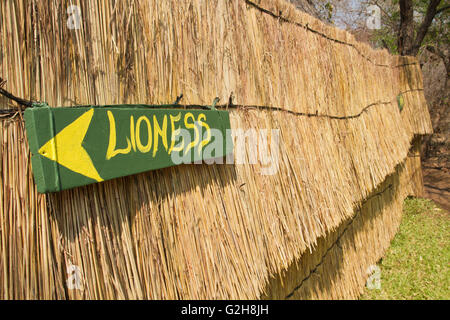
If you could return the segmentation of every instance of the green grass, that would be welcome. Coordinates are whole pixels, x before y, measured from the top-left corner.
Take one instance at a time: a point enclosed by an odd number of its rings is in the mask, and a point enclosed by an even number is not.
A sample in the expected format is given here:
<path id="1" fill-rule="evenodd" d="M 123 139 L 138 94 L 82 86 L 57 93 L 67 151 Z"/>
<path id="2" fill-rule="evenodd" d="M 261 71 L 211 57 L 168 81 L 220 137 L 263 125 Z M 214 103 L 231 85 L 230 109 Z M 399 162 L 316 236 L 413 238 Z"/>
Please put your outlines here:
<path id="1" fill-rule="evenodd" d="M 384 257 L 378 264 L 381 270 L 381 290 L 366 288 L 360 299 L 386 299 L 390 300 L 395 299 L 409 300 L 416 299 L 450 299 L 450 273 L 449 269 L 450 263 L 450 214 L 441 209 L 430 200 L 410 198 L 404 201 L 404 216 L 398 233 L 392 242 Z"/>

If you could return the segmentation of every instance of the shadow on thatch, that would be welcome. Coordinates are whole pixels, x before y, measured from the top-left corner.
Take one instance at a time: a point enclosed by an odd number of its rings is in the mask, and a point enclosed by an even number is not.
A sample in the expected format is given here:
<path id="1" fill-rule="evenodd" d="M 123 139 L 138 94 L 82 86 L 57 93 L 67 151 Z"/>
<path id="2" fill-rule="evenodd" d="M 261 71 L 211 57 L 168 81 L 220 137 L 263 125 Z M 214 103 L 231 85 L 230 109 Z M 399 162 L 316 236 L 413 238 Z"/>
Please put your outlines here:
<path id="1" fill-rule="evenodd" d="M 199 189 L 203 195 L 209 187 L 215 186 L 224 187 L 236 180 L 236 170 L 234 165 L 212 165 L 202 164 L 198 165 L 190 164 L 152 171 L 127 177 L 116 179 L 93 185 L 73 189 L 51 194 L 48 197 L 51 209 L 51 218 L 56 221 L 65 241 L 71 242 L 90 237 L 86 231 L 92 228 L 87 224 L 96 224 L 112 237 L 121 237 L 123 227 L 127 225 L 131 228 L 137 212 L 144 210 L 148 212 L 158 212 L 163 215 L 162 203 L 172 203 L 168 211 L 176 216 L 178 210 L 182 210 L 183 201 L 177 200 L 189 196 L 193 190 Z M 77 227 L 67 225 L 67 221 L 77 221 Z M 155 234 L 147 234 L 143 236 L 151 237 Z M 155 219 L 161 221 L 158 217 L 151 217 Z"/>
<path id="2" fill-rule="evenodd" d="M 269 279 L 264 291 L 263 299 L 319 299 L 323 298 L 328 299 L 336 294 L 336 284 L 340 283 L 340 290 L 346 293 L 346 297 L 358 296 L 359 292 L 355 292 L 355 288 L 361 288 L 363 284 L 355 285 L 348 283 L 354 281 L 361 281 L 366 279 L 354 273 L 366 274 L 367 260 L 379 255 L 377 251 L 384 250 L 385 243 L 381 243 L 379 238 L 385 235 L 380 231 L 376 234 L 367 235 L 367 230 L 374 230 L 379 223 L 378 219 L 386 213 L 391 211 L 391 207 L 402 198 L 400 188 L 400 177 L 403 170 L 404 164 L 399 164 L 395 173 L 389 176 L 372 194 L 363 204 L 361 209 L 355 210 L 355 216 L 343 222 L 339 228 L 325 236 L 318 239 L 314 248 L 305 252 L 300 259 L 294 260 L 287 269 Z M 369 237 L 363 242 L 366 247 L 365 254 L 361 254 L 363 248 L 358 245 L 364 236 Z M 349 251 L 358 251 L 358 255 L 352 255 Z M 397 227 L 392 223 L 394 229 Z"/>

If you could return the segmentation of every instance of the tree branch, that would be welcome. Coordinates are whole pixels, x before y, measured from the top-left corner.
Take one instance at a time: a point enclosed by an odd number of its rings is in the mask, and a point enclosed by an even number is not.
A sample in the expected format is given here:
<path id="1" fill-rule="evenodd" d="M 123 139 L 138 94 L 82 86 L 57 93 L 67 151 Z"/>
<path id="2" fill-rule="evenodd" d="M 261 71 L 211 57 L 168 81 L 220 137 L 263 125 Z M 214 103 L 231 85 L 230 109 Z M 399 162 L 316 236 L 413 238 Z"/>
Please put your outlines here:
<path id="1" fill-rule="evenodd" d="M 449 9 L 450 9 L 450 5 L 446 6 L 445 6 L 437 10 L 436 15 L 437 15 Z"/>
<path id="2" fill-rule="evenodd" d="M 428 51 L 440 57 L 443 61 L 446 69 L 447 75 L 447 80 L 450 76 L 450 56 L 448 56 L 441 50 L 437 47 L 430 45 L 429 44 L 426 48 Z"/>
<path id="3" fill-rule="evenodd" d="M 427 45 L 426 48 L 427 50 L 436 55 L 440 57 L 440 58 L 445 60 L 445 56 L 443 52 L 438 48 L 435 47 L 431 45 Z"/>
<path id="4" fill-rule="evenodd" d="M 437 13 L 437 8 L 441 2 L 441 0 L 431 0 L 429 3 L 426 13 L 425 17 L 419 28 L 417 32 L 417 35 L 412 47 L 408 50 L 407 54 L 416 55 L 418 55 L 417 54 L 424 39 L 433 20 Z"/>
<path id="5" fill-rule="evenodd" d="M 5 86 L 6 81 L 1 78 L 0 79 L 0 95 L 2 95 L 14 101 L 20 105 L 27 107 L 31 107 L 33 103 L 32 101 L 25 100 L 15 96 L 4 89 L 3 88 L 4 84 Z"/>

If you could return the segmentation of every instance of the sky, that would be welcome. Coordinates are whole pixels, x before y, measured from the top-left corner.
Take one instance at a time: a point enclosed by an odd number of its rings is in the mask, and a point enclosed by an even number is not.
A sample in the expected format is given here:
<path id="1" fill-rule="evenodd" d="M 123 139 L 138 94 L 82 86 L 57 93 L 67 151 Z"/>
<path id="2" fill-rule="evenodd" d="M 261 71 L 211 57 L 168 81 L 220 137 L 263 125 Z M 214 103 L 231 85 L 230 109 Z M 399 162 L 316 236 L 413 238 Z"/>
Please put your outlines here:
<path id="1" fill-rule="evenodd" d="M 364 4 L 361 3 L 361 1 L 353 0 L 341 0 L 343 7 L 337 6 L 335 8 L 336 12 L 335 13 L 335 18 L 333 19 L 336 26 L 345 30 L 348 25 L 354 26 L 359 14 L 363 9 Z"/>

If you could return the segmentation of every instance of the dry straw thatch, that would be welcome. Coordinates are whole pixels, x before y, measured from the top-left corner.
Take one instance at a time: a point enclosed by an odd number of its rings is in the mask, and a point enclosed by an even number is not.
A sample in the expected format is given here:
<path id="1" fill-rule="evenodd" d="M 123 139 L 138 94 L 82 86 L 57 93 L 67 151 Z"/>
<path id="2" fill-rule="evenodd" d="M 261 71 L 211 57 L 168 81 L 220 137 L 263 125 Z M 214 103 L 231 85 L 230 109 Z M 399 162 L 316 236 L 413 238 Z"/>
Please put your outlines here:
<path id="1" fill-rule="evenodd" d="M 297 260 L 293 261 L 289 267 L 270 279 L 266 286 L 264 299 L 348 299 L 357 298 L 363 291 L 367 277 L 371 274 L 371 268 L 384 253 L 398 229 L 402 215 L 403 199 L 409 195 L 418 195 L 417 185 L 422 185 L 420 159 L 416 157 L 409 157 L 406 162 L 398 165 L 394 173 L 387 178 L 368 198 L 355 212 L 354 216 L 342 223 L 338 229 L 317 240 L 317 244 L 312 252 L 306 252 Z M 420 151 L 420 142 L 416 140 L 411 150 L 415 153 Z"/>
<path id="2" fill-rule="evenodd" d="M 411 190 L 409 184 L 416 159 L 405 161 L 414 137 L 430 133 L 431 126 L 423 94 L 420 68 L 414 58 L 390 56 L 386 51 L 375 51 L 354 39 L 350 34 L 322 23 L 281 0 L 225 0 L 107 1 L 8 0 L 0 2 L 0 76 L 8 81 L 5 88 L 21 97 L 48 102 L 51 106 L 68 106 L 76 104 L 169 103 L 183 91 L 185 104 L 210 104 L 217 95 L 226 101 L 233 91 L 236 104 L 271 107 L 229 108 L 232 128 L 280 129 L 281 136 L 279 172 L 272 176 L 260 175 L 261 165 L 195 165 L 174 167 L 49 195 L 37 195 L 32 178 L 30 160 L 21 114 L 0 120 L 1 155 L 0 222 L 0 298 L 36 299 L 193 298 L 271 298 L 355 297 L 365 280 L 364 268 L 378 259 L 394 234 L 400 218 L 402 200 Z M 68 290 L 66 268 L 72 264 L 81 267 L 83 290 Z M 71 4 L 81 6 L 81 29 L 67 29 L 67 7 Z M 400 112 L 395 98 L 402 91 L 406 107 Z M 10 108 L 12 103 L 2 98 L 0 108 Z M 333 246 L 338 238 L 342 245 Z"/>

